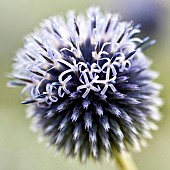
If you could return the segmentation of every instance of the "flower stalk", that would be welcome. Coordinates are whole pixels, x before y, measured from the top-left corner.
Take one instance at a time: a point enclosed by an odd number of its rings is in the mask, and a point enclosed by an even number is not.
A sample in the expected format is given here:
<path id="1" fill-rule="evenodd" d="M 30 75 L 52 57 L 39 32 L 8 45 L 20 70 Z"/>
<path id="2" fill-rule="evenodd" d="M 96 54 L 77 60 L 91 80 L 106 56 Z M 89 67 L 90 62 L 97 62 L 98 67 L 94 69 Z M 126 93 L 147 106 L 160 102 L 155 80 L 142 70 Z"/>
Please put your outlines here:
<path id="1" fill-rule="evenodd" d="M 122 154 L 118 152 L 116 152 L 115 157 L 115 162 L 119 170 L 138 170 L 138 169 L 130 153 L 126 152 Z"/>

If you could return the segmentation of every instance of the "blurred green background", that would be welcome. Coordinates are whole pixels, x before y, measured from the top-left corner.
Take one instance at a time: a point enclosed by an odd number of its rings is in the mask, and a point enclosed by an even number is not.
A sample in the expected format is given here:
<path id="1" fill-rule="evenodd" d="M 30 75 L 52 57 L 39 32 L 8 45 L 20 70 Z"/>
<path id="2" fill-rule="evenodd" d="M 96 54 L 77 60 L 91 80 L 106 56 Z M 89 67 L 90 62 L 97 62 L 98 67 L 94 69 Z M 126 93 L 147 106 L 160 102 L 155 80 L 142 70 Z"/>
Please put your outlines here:
<path id="1" fill-rule="evenodd" d="M 85 169 L 92 170 L 96 169 L 107 170 L 114 170 L 113 164 L 105 161 L 99 165 L 93 162 L 88 162 L 84 165 L 82 165 L 76 160 L 66 160 L 62 154 L 54 154 L 54 151 L 44 147 L 45 143 L 41 144 L 37 143 L 37 134 L 32 133 L 28 127 L 30 126 L 30 120 L 26 119 L 25 114 L 25 106 L 19 104 L 23 98 L 19 95 L 20 89 L 7 88 L 5 83 L 9 80 L 4 76 L 11 71 L 12 58 L 18 49 L 22 47 L 23 43 L 23 36 L 30 32 L 45 18 L 47 18 L 52 15 L 63 15 L 67 10 L 72 9 L 84 12 L 87 7 L 91 5 L 98 5 L 105 11 L 109 10 L 114 12 L 118 12 L 127 19 L 133 19 L 137 22 L 145 23 L 143 27 L 145 33 L 148 32 L 152 37 L 157 39 L 157 44 L 150 48 L 146 53 L 153 61 L 152 68 L 160 72 L 160 77 L 157 81 L 163 84 L 164 88 L 161 93 L 165 103 L 161 110 L 163 117 L 162 121 L 159 124 L 159 130 L 153 133 L 154 138 L 149 142 L 149 146 L 140 153 L 134 153 L 133 156 L 136 163 L 140 170 L 170 170 L 170 123 L 170 94 L 170 55 L 169 51 L 170 45 L 170 1 L 166 0 L 159 1 L 153 0 L 151 4 L 148 4 L 149 0 L 140 1 L 136 0 L 94 0 L 96 1 L 88 0 L 47 0 L 0 0 L 0 96 L 1 94 L 0 103 L 0 170 L 65 170 L 67 169 L 72 170 Z"/>

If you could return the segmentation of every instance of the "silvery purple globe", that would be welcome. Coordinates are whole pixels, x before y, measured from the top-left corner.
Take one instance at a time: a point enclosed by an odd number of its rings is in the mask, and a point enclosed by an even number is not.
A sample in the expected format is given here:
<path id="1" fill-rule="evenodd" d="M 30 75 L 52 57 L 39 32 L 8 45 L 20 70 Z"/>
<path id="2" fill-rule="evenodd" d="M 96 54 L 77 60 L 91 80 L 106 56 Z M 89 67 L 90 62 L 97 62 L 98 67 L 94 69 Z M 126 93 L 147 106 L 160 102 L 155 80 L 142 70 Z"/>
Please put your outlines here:
<path id="1" fill-rule="evenodd" d="M 160 86 L 152 81 L 157 77 L 157 73 L 150 70 L 150 61 L 142 52 L 156 41 L 150 41 L 148 37 L 143 39 L 137 38 L 135 35 L 140 32 L 139 26 L 134 26 L 132 22 L 119 21 L 118 16 L 110 13 L 104 14 L 97 8 L 90 8 L 85 16 L 81 15 L 76 16 L 73 12 L 69 12 L 66 20 L 61 17 L 52 17 L 44 21 L 39 28 L 26 37 L 24 48 L 19 51 L 16 56 L 12 74 L 13 80 L 9 84 L 13 86 L 23 86 L 23 93 L 28 97 L 22 104 L 29 104 L 28 114 L 33 118 L 34 126 L 36 129 L 41 131 L 42 135 L 47 137 L 48 143 L 55 146 L 58 150 L 62 149 L 67 156 L 80 156 L 81 161 L 85 161 L 88 157 L 92 157 L 98 161 L 104 153 L 114 158 L 114 151 L 122 152 L 129 150 L 130 146 L 138 150 L 144 144 L 146 139 L 151 137 L 151 131 L 157 128 L 156 124 L 160 119 L 159 106 L 161 105 L 161 101 L 159 97 Z"/>

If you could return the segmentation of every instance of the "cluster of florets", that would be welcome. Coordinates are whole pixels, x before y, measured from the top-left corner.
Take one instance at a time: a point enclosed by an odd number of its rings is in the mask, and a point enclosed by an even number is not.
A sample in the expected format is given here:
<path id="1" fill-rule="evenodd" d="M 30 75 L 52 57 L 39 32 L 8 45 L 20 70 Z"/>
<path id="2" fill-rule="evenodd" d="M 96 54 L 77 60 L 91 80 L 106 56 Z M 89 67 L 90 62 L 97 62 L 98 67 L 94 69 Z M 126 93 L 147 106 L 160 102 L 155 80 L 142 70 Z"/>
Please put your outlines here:
<path id="1" fill-rule="evenodd" d="M 79 154 L 82 161 L 91 156 L 96 159 L 100 159 L 102 153 L 112 156 L 115 150 L 121 152 L 127 150 L 129 145 L 137 149 L 144 144 L 145 138 L 151 138 L 150 131 L 156 129 L 155 122 L 161 118 L 157 107 L 162 104 L 158 97 L 160 86 L 152 81 L 156 78 L 157 74 L 149 70 L 150 62 L 142 52 L 156 41 L 149 41 L 148 37 L 143 39 L 135 38 L 135 34 L 140 32 L 139 26 L 133 26 L 132 22 L 127 22 L 119 21 L 117 15 L 109 14 L 103 15 L 98 8 L 90 8 L 87 13 L 87 17 L 79 15 L 75 16 L 74 12 L 68 12 L 67 21 L 59 17 L 52 17 L 42 23 L 40 28 L 26 38 L 24 49 L 19 51 L 15 60 L 13 76 L 16 79 L 9 84 L 16 86 L 20 85 L 24 86 L 23 93 L 26 93 L 30 97 L 21 103 L 26 104 L 31 104 L 28 114 L 34 118 L 34 127 L 41 131 L 43 136 L 48 136 L 48 142 L 59 149 L 63 149 L 65 154 L 73 156 Z"/>

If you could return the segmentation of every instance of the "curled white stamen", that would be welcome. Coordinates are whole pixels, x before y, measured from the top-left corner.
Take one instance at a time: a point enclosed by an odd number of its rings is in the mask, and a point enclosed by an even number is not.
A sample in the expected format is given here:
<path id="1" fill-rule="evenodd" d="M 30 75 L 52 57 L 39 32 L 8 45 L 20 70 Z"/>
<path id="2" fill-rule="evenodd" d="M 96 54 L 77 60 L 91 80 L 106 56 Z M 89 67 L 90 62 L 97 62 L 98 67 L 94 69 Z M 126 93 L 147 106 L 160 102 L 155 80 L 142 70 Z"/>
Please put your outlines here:
<path id="1" fill-rule="evenodd" d="M 63 97 L 65 93 L 68 94 L 71 92 L 66 88 L 67 84 L 72 78 L 72 76 L 70 75 L 68 76 L 67 77 L 63 82 L 60 78 L 61 82 L 60 80 L 61 86 L 59 86 L 58 91 L 58 93 L 59 97 Z M 62 91 L 63 89 L 63 93 Z"/>
<path id="2" fill-rule="evenodd" d="M 101 50 L 97 53 L 97 51 L 93 51 L 92 53 L 92 57 L 96 60 L 99 60 L 100 59 L 102 54 L 108 55 L 109 53 L 105 51 L 104 52 L 104 48 L 106 45 L 110 45 L 112 43 L 110 42 L 106 42 L 108 43 L 104 43 L 102 46 Z M 96 47 L 97 49 L 97 44 Z"/>
<path id="3" fill-rule="evenodd" d="M 82 72 L 82 74 L 84 78 L 84 81 L 85 79 L 84 85 L 81 85 L 77 87 L 77 89 L 78 91 L 82 89 L 86 89 L 85 93 L 81 96 L 84 98 L 89 94 L 90 90 L 96 91 L 96 92 L 100 91 L 100 87 L 99 86 L 97 87 L 93 86 L 93 83 L 100 77 L 98 76 L 94 77 L 94 78 L 90 83 L 89 81 L 86 73 L 84 72 Z"/>
<path id="4" fill-rule="evenodd" d="M 114 65 L 109 58 L 103 58 L 99 60 L 106 60 L 108 61 L 104 64 L 103 65 L 101 68 L 103 73 L 106 73 L 106 71 L 104 71 L 105 68 L 110 69 L 112 70 L 112 74 L 113 76 L 117 75 L 117 72 Z M 110 74 L 110 73 L 109 72 L 109 74 Z"/>

